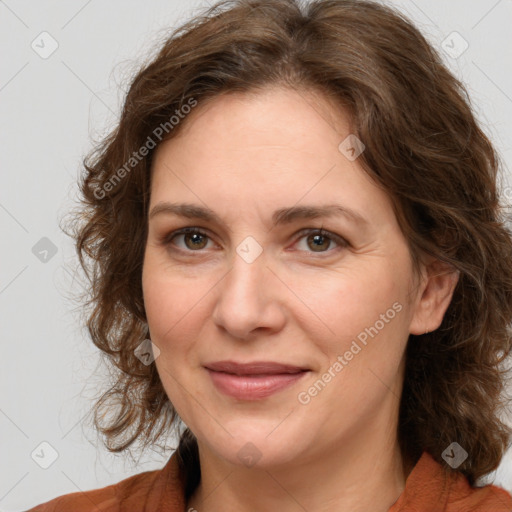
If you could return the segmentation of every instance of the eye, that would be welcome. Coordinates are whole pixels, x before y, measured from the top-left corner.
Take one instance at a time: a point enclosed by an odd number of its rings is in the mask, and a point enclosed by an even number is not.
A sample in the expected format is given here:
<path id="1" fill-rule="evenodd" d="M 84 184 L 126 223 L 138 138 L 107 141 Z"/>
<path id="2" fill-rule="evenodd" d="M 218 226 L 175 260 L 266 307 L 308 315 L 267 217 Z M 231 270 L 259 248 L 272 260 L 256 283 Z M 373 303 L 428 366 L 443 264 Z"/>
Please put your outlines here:
<path id="1" fill-rule="evenodd" d="M 321 253 L 332 252 L 332 246 L 336 244 L 339 248 L 349 246 L 348 242 L 340 236 L 336 234 L 322 229 L 314 228 L 305 228 L 295 235 L 299 237 L 295 244 L 303 247 L 298 249 L 308 252 Z M 178 250 L 185 252 L 199 252 L 203 249 L 208 248 L 208 244 L 211 240 L 207 233 L 195 227 L 187 227 L 173 232 L 163 239 L 163 244 L 167 246 L 172 245 L 176 246 Z M 181 241 L 181 244 L 175 241 Z"/>
<path id="2" fill-rule="evenodd" d="M 165 238 L 164 243 L 167 245 L 172 244 L 177 245 L 180 250 L 187 251 L 196 251 L 206 248 L 209 238 L 205 232 L 193 227 L 187 227 L 174 232 L 169 236 Z M 184 244 L 184 246 L 174 242 L 177 238 L 179 240 L 181 239 Z"/>
<path id="3" fill-rule="evenodd" d="M 348 242 L 338 235 L 334 233 L 320 229 L 304 229 L 297 234 L 300 236 L 298 245 L 304 239 L 306 249 L 299 249 L 317 253 L 330 252 L 333 244 L 336 244 L 340 247 L 344 247 L 348 246 Z"/>

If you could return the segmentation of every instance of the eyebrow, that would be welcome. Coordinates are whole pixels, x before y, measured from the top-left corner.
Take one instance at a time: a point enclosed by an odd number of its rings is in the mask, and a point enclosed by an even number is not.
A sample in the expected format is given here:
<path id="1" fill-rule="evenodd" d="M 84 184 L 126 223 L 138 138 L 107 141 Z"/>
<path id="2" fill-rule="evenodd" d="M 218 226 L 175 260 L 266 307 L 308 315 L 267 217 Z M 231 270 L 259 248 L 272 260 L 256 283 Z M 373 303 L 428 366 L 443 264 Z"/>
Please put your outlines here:
<path id="1" fill-rule="evenodd" d="M 288 207 L 275 210 L 272 216 L 272 221 L 274 225 L 280 225 L 289 224 L 299 219 L 310 219 L 324 217 L 345 217 L 357 224 L 362 226 L 366 226 L 370 224 L 368 220 L 357 212 L 351 209 L 338 204 L 329 204 L 320 206 L 313 205 L 297 206 Z M 217 223 L 221 225 L 225 225 L 222 219 L 210 208 L 189 203 L 180 203 L 160 202 L 153 207 L 149 214 L 148 220 L 160 214 L 174 215 L 192 219 L 200 219 L 207 222 Z"/>

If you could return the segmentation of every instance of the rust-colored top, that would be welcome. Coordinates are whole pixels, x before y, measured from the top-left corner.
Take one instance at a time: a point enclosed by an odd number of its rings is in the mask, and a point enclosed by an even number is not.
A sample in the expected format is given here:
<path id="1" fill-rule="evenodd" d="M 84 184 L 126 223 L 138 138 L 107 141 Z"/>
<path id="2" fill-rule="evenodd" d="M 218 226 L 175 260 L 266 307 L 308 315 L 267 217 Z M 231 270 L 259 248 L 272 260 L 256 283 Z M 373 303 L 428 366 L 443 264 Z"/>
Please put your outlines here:
<path id="1" fill-rule="evenodd" d="M 77 492 L 58 497 L 44 504 L 39 505 L 26 512 L 185 512 L 184 482 L 174 453 L 162 469 L 137 474 L 110 486 L 84 492 Z M 454 473 L 452 477 L 447 476 L 442 466 L 427 453 L 425 451 L 407 478 L 404 491 L 388 512 L 512 512 L 512 496 L 499 486 L 489 485 L 479 488 L 472 488 L 462 473 Z"/>

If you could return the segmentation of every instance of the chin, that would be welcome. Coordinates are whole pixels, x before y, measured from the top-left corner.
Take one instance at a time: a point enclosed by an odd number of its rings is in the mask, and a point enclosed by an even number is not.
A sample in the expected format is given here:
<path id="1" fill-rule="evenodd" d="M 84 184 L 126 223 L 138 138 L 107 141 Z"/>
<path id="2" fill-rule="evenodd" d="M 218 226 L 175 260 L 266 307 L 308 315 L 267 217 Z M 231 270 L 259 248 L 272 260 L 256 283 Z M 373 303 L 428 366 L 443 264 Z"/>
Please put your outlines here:
<path id="1" fill-rule="evenodd" d="M 255 429 L 254 420 L 246 421 L 232 421 L 228 428 L 228 432 L 237 432 L 232 437 L 223 430 L 220 438 L 206 440 L 210 450 L 214 451 L 217 455 L 233 465 L 250 468 L 265 469 L 282 465 L 297 459 L 306 448 L 297 443 L 298 439 L 304 441 L 303 434 L 291 432 L 289 428 L 278 433 L 276 427 L 282 421 L 277 418 L 273 421 L 263 422 Z"/>

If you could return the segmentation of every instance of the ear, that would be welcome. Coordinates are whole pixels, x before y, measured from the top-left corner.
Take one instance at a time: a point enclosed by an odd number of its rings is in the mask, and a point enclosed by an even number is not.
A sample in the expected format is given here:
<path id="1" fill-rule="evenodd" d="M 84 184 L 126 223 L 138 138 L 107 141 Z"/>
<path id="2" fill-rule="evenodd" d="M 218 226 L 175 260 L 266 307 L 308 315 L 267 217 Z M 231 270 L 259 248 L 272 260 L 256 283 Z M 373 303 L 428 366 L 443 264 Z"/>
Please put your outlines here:
<path id="1" fill-rule="evenodd" d="M 430 260 L 422 265 L 422 277 L 419 287 L 415 306 L 409 330 L 411 334 L 420 335 L 436 330 L 441 324 L 445 313 L 451 301 L 459 276 L 459 271 L 454 268 L 450 265 L 435 258 L 430 258 Z"/>

